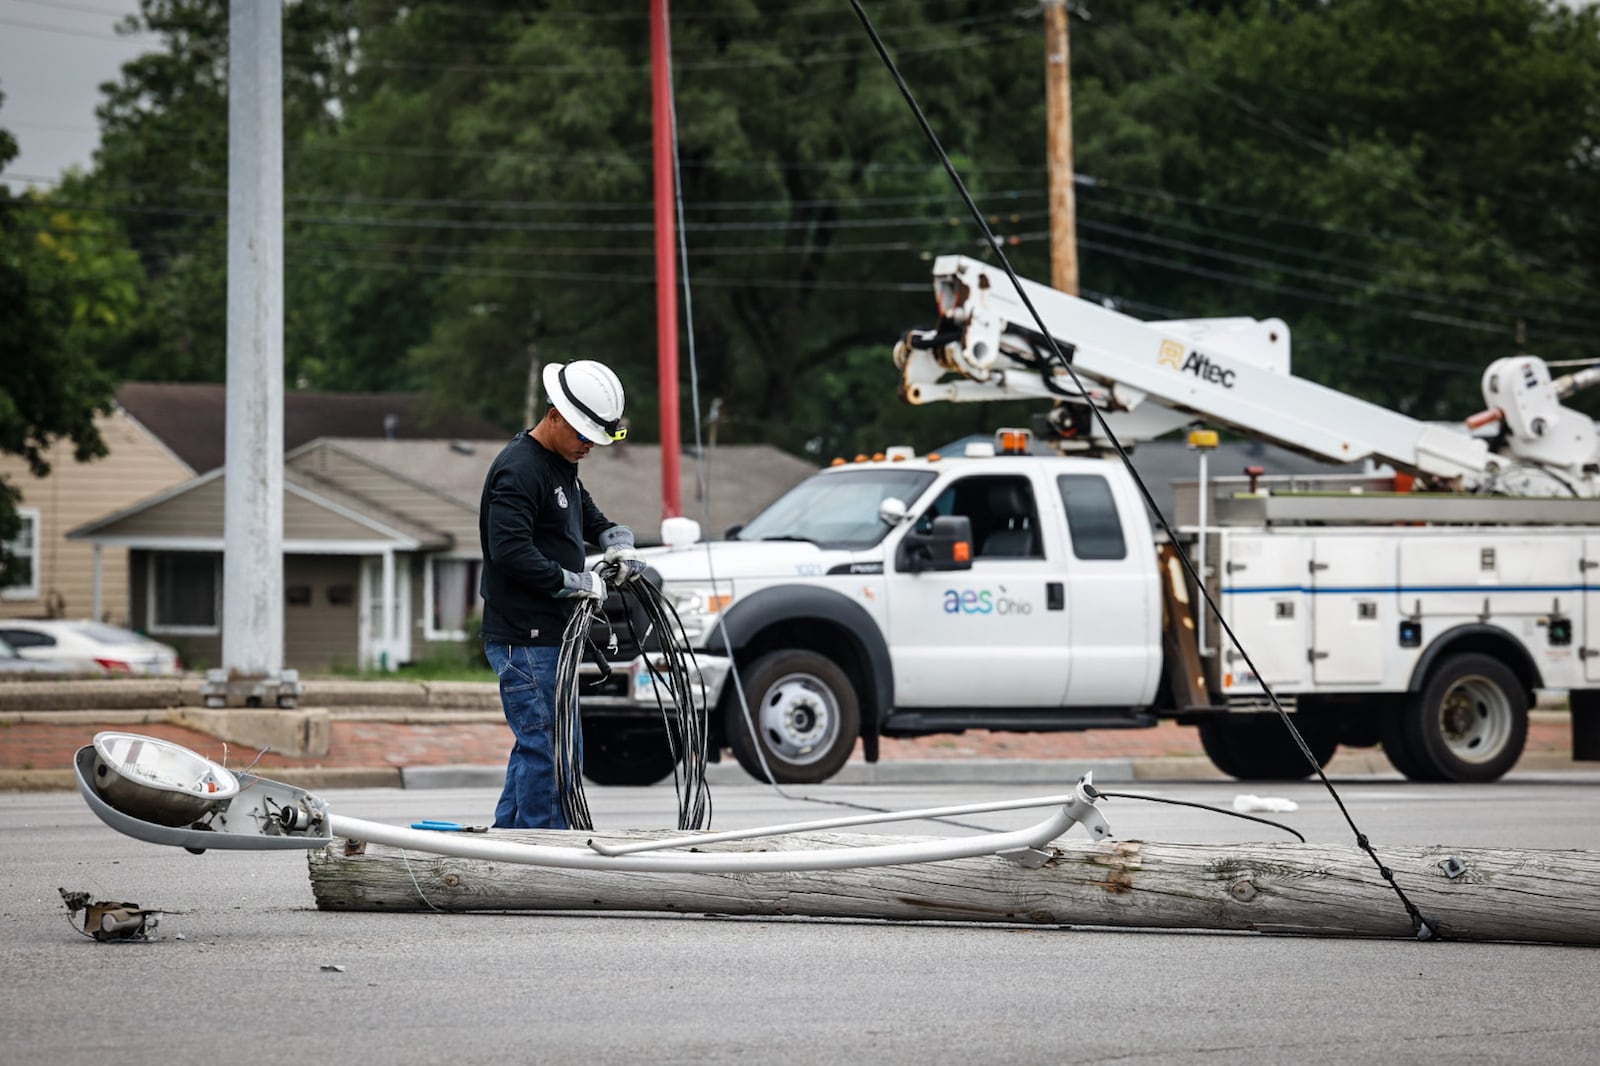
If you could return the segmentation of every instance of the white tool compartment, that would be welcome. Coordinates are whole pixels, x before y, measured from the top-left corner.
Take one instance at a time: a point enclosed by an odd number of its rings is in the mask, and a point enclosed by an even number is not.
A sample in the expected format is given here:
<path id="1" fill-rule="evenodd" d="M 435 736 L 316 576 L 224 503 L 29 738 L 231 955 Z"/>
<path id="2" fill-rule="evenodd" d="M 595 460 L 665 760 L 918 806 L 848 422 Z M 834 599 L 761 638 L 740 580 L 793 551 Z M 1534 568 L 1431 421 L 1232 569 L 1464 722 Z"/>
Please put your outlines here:
<path id="1" fill-rule="evenodd" d="M 1309 541 L 1303 537 L 1223 531 L 1219 561 L 1220 587 L 1229 624 L 1268 684 L 1294 686 L 1307 681 L 1308 614 L 1303 590 L 1307 573 Z M 1224 634 L 1214 633 L 1210 642 L 1213 647 L 1222 646 L 1224 688 L 1231 694 L 1244 694 L 1259 687 L 1236 651 L 1229 647 Z"/>
<path id="2" fill-rule="evenodd" d="M 1584 681 L 1600 681 L 1600 632 L 1600 536 L 1587 536 L 1582 539 L 1581 582 L 1584 588 L 1580 630 L 1574 635 L 1574 644 L 1582 650 Z"/>
<path id="3" fill-rule="evenodd" d="M 1404 614 L 1504 617 L 1549 615 L 1561 600 L 1562 610 L 1575 611 L 1581 590 L 1576 553 L 1579 539 L 1564 531 L 1511 533 L 1451 532 L 1435 529 L 1423 535 L 1405 537 L 1399 549 L 1399 607 Z"/>
<path id="4" fill-rule="evenodd" d="M 1395 574 L 1394 541 L 1389 537 L 1353 535 L 1313 538 L 1309 574 L 1309 597 L 1312 617 L 1310 657 L 1312 678 L 1317 686 L 1376 685 L 1385 681 L 1385 651 L 1393 645 L 1395 629 L 1392 595 Z"/>

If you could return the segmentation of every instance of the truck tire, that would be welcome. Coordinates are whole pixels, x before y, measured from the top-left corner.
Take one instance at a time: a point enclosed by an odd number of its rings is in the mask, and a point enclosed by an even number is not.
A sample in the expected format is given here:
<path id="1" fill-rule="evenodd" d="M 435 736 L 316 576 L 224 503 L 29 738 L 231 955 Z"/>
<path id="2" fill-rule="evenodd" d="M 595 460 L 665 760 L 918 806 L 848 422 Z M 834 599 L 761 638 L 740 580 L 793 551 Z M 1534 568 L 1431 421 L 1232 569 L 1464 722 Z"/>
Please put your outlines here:
<path id="1" fill-rule="evenodd" d="M 1408 763 L 1404 766 L 1390 754 L 1398 769 L 1414 780 L 1482 783 L 1497 780 L 1513 767 L 1521 756 L 1527 737 L 1529 698 L 1526 688 L 1506 665 L 1486 654 L 1464 653 L 1447 657 L 1431 672 L 1422 690 L 1407 704 L 1399 718 L 1400 736 Z"/>
<path id="2" fill-rule="evenodd" d="M 1219 770 L 1239 780 L 1300 780 L 1314 773 L 1310 764 L 1277 714 L 1252 714 L 1203 722 L 1198 728 L 1204 751 Z M 1320 768 L 1327 765 L 1338 746 L 1338 722 L 1333 718 L 1295 714 L 1292 718 Z"/>
<path id="3" fill-rule="evenodd" d="M 726 729 L 729 745 L 742 768 L 758 780 L 780 783 L 818 783 L 835 775 L 853 752 L 860 729 L 859 701 L 851 681 L 841 668 L 823 655 L 802 648 L 769 652 L 741 671 L 745 700 L 741 702 L 735 692 L 728 705 Z M 746 716 L 745 703 L 755 730 Z"/>
<path id="4" fill-rule="evenodd" d="M 1411 743 L 1407 735 L 1406 722 L 1411 713 L 1409 702 L 1384 717 L 1380 725 L 1380 737 L 1383 751 L 1393 767 L 1407 779 L 1415 781 L 1435 781 L 1443 779 L 1430 773 L 1411 748 Z"/>
<path id="5" fill-rule="evenodd" d="M 651 724 L 588 719 L 583 722 L 583 774 L 590 781 L 603 786 L 646 786 L 654 784 L 673 774 L 675 763 L 664 725 L 658 722 Z"/>

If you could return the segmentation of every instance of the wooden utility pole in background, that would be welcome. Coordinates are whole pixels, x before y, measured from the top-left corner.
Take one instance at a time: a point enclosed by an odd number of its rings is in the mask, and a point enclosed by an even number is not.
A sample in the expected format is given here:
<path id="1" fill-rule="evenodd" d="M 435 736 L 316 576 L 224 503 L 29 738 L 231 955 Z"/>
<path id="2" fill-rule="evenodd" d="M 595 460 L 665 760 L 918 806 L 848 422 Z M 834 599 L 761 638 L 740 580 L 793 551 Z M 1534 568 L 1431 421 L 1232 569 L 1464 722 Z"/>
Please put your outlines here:
<path id="1" fill-rule="evenodd" d="M 1047 135 L 1052 282 L 1054 288 L 1075 296 L 1079 294 L 1079 271 L 1076 247 L 1072 125 L 1071 117 L 1069 17 L 1066 0 L 1044 0 L 1046 48 Z"/>
<path id="2" fill-rule="evenodd" d="M 658 382 L 659 395 L 663 518 L 681 516 L 680 439 L 678 369 L 678 340 L 674 141 L 668 0 L 651 0 L 651 14 L 656 288 L 657 292 Z"/>

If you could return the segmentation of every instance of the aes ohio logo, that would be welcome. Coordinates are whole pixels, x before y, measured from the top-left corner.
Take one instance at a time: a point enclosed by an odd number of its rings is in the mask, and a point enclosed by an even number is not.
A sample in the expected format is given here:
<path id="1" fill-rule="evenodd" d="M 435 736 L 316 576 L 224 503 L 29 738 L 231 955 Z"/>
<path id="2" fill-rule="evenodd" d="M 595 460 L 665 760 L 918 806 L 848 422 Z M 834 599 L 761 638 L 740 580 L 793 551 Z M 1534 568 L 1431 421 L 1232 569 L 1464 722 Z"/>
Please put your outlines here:
<path id="1" fill-rule="evenodd" d="M 1208 357 L 1196 351 L 1186 351 L 1183 345 L 1171 340 L 1164 340 L 1160 346 L 1158 364 L 1183 372 L 1191 373 L 1201 380 L 1229 389 L 1234 387 L 1235 371 L 1224 368 L 1210 361 Z"/>
<path id="2" fill-rule="evenodd" d="M 947 614 L 987 615 L 991 614 L 1010 615 L 1025 615 L 1031 613 L 1032 605 L 1025 600 L 1019 600 L 1007 596 L 1005 588 L 1001 587 L 998 595 L 990 589 L 947 589 L 943 598 L 943 611 Z"/>

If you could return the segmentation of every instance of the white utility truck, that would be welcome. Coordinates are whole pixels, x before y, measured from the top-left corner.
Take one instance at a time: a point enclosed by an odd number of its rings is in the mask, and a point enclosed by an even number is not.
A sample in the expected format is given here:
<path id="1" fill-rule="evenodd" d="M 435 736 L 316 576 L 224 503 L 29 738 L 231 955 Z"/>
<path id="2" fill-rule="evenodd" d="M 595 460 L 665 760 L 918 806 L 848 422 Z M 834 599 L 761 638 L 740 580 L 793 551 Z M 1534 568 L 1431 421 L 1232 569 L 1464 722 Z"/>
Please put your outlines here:
<path id="1" fill-rule="evenodd" d="M 879 738 L 979 729 L 1033 731 L 1152 726 L 1164 717 L 1195 725 L 1215 765 L 1239 779 L 1302 778 L 1311 770 L 1264 695 L 1269 685 L 1322 763 L 1340 746 L 1381 745 L 1394 766 L 1413 780 L 1493 781 L 1521 756 L 1535 694 L 1548 689 L 1570 695 L 1574 756 L 1600 760 L 1600 449 L 1593 421 L 1560 401 L 1600 377 L 1594 368 L 1553 381 L 1542 360 L 1522 355 L 1493 362 L 1482 378 L 1487 409 L 1458 426 L 1427 424 L 1290 375 L 1288 327 L 1276 320 L 1225 319 L 1145 322 L 1027 281 L 1021 285 L 1085 388 L 1056 361 L 1004 271 L 955 255 L 934 263 L 939 325 L 907 333 L 894 352 L 909 403 L 1045 398 L 1054 402 L 1038 431 L 1001 431 L 993 444 L 942 457 L 895 449 L 821 470 L 722 541 L 699 542 L 692 523 L 670 519 L 647 561 L 679 610 L 704 678 L 714 737 L 754 776 L 792 783 L 828 779 L 862 740 L 866 759 L 876 760 Z M 1097 407 L 1125 447 L 1197 423 L 1227 428 L 1326 459 L 1388 464 L 1399 476 L 1208 481 L 1180 496 L 1177 533 L 1244 650 L 1223 639 L 1126 467 L 1114 458 L 1087 405 Z M 601 783 L 651 783 L 673 770 L 650 669 L 653 633 L 640 649 L 615 616 L 612 677 L 583 691 L 587 773 Z"/>

